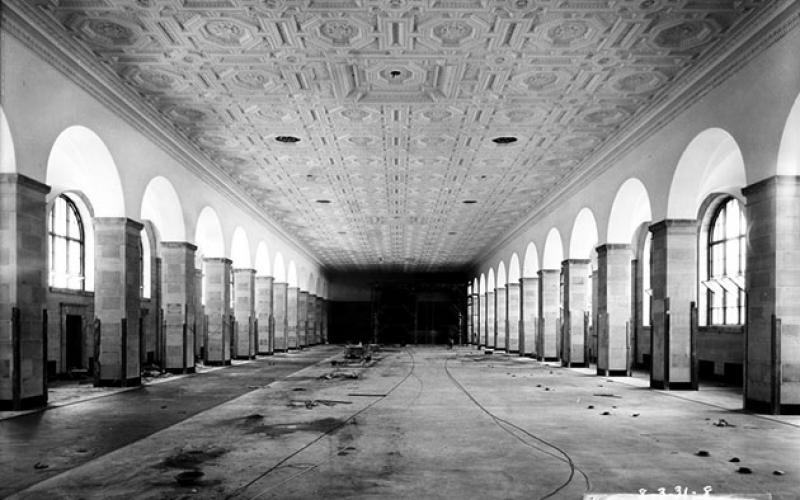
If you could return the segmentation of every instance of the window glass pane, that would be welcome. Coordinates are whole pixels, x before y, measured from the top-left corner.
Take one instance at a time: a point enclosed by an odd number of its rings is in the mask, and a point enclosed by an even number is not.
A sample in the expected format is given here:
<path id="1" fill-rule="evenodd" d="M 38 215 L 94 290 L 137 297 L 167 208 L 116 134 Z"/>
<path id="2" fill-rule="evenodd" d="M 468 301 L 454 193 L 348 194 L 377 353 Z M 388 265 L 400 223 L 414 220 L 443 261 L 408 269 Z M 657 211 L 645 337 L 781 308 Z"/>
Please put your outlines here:
<path id="1" fill-rule="evenodd" d="M 711 247 L 711 268 L 709 271 L 709 277 L 717 277 L 722 275 L 724 271 L 725 258 L 724 253 L 725 248 L 723 244 L 716 244 Z"/>
<path id="2" fill-rule="evenodd" d="M 739 203 L 734 199 L 732 199 L 726 203 L 726 238 L 732 238 L 738 236 L 740 233 L 740 229 L 739 225 L 741 217 Z"/>
<path id="3" fill-rule="evenodd" d="M 740 242 L 738 238 L 737 239 L 729 240 L 725 243 L 726 251 L 726 262 L 725 275 L 733 277 L 739 273 L 740 260 L 739 258 Z"/>
<path id="4" fill-rule="evenodd" d="M 57 236 L 54 240 L 55 245 L 54 256 L 54 269 L 57 274 L 65 274 L 67 270 L 67 247 L 66 240 Z"/>
<path id="5" fill-rule="evenodd" d="M 712 229 L 712 241 L 719 241 L 725 238 L 724 230 L 725 214 L 724 206 L 719 212 L 717 216 L 714 220 L 714 225 Z"/>
<path id="6" fill-rule="evenodd" d="M 712 311 L 712 318 L 711 323 L 714 324 L 722 324 L 723 320 L 722 309 L 720 308 L 713 308 Z"/>
<path id="7" fill-rule="evenodd" d="M 54 206 L 54 233 L 60 235 L 66 235 L 66 201 L 62 196 L 56 199 Z"/>
<path id="8" fill-rule="evenodd" d="M 67 246 L 68 260 L 68 267 L 67 272 L 71 275 L 81 275 L 81 246 L 79 242 L 75 241 L 69 241 Z"/>
<path id="9" fill-rule="evenodd" d="M 80 239 L 79 220 L 79 216 L 75 210 L 70 206 L 68 210 L 68 216 L 67 233 L 71 238 Z"/>

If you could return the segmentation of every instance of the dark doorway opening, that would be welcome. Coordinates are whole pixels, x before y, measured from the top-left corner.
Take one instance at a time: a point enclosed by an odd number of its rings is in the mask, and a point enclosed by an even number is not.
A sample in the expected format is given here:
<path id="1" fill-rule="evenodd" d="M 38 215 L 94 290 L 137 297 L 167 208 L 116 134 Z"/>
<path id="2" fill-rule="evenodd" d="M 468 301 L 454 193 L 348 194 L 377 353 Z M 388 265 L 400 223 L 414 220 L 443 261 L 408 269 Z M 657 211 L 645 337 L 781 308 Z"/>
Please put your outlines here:
<path id="1" fill-rule="evenodd" d="M 68 370 L 79 369 L 83 369 L 83 333 L 82 316 L 79 315 L 67 314 L 65 319 L 66 341 L 66 365 Z"/>

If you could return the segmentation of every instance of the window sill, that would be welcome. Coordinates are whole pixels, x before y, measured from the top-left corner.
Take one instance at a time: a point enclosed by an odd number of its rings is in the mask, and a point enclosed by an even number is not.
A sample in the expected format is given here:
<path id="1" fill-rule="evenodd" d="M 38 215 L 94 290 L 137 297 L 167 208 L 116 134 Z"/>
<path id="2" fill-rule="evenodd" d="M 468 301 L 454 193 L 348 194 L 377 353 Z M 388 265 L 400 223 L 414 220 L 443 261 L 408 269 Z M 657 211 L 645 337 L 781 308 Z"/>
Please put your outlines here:
<path id="1" fill-rule="evenodd" d="M 86 297 L 94 297 L 94 291 L 79 290 L 66 288 L 53 287 L 49 287 L 49 292 L 58 294 L 67 295 L 81 296 Z"/>

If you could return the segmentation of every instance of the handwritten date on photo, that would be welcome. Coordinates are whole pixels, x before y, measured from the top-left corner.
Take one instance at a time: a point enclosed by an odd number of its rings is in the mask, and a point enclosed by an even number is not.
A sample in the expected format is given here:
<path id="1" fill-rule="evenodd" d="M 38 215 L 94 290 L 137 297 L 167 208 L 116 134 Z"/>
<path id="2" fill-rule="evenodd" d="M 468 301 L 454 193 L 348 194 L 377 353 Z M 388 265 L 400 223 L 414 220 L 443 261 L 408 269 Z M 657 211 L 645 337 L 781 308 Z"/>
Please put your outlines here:
<path id="1" fill-rule="evenodd" d="M 686 499 L 707 498 L 715 500 L 772 500 L 771 494 L 767 493 L 760 493 L 756 494 L 746 493 L 713 493 L 713 489 L 710 485 L 697 489 L 693 489 L 683 486 L 675 486 L 671 488 L 660 487 L 653 490 L 639 489 L 637 493 L 588 493 L 583 496 L 583 500 L 641 500 L 650 498 L 671 497 L 678 499 Z"/>

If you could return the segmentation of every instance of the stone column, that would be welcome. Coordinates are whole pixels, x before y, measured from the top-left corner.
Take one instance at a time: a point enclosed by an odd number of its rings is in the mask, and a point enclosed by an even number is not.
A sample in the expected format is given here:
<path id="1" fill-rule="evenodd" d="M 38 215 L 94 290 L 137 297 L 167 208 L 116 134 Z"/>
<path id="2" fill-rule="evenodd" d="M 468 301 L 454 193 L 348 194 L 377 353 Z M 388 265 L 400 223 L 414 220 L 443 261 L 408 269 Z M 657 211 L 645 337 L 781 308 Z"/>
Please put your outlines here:
<path id="1" fill-rule="evenodd" d="M 323 326 L 322 325 L 323 321 L 322 317 L 323 313 L 323 300 L 321 297 L 317 296 L 315 300 L 316 327 L 316 331 L 315 335 L 317 340 L 317 343 L 322 344 L 324 343 L 324 339 L 322 333 Z"/>
<path id="2" fill-rule="evenodd" d="M 506 291 L 505 287 L 499 287 L 495 289 L 495 307 L 496 329 L 496 349 L 501 350 L 506 350 L 508 349 L 507 306 Z"/>
<path id="3" fill-rule="evenodd" d="M 234 313 L 236 321 L 236 328 L 234 332 L 234 344 L 235 351 L 231 355 L 238 359 L 254 359 L 256 352 L 256 333 L 254 329 L 255 311 L 255 269 L 250 269 L 234 269 Z"/>
<path id="4" fill-rule="evenodd" d="M 255 279 L 255 313 L 257 320 L 257 354 L 273 355 L 274 351 L 274 333 L 271 327 L 273 319 L 272 315 L 273 301 L 273 278 L 268 276 L 257 276 Z"/>
<path id="5" fill-rule="evenodd" d="M 196 360 L 204 359 L 206 332 L 206 322 L 205 307 L 203 303 L 203 270 L 194 267 L 194 305 L 195 303 L 194 328 L 195 334 L 194 338 L 195 346 L 194 354 Z"/>
<path id="6" fill-rule="evenodd" d="M 495 291 L 490 291 L 486 293 L 487 298 L 486 301 L 486 311 L 487 315 L 486 326 L 486 348 L 491 349 L 495 349 L 496 347 L 497 336 L 496 321 L 496 313 Z"/>
<path id="7" fill-rule="evenodd" d="M 302 348 L 309 346 L 308 332 L 307 330 L 308 292 L 299 290 L 298 295 L 297 321 L 298 341 L 298 345 Z"/>
<path id="8" fill-rule="evenodd" d="M 630 345 L 629 318 L 631 306 L 630 288 L 631 276 L 631 252 L 629 244 L 605 244 L 598 247 L 598 348 L 597 371 L 599 375 L 611 376 L 628 375 L 630 368 Z"/>
<path id="9" fill-rule="evenodd" d="M 696 389 L 695 341 L 692 337 L 691 316 L 691 303 L 696 301 L 697 279 L 697 231 L 698 225 L 696 220 L 664 220 L 650 226 L 652 235 L 651 250 L 650 285 L 652 290 L 651 359 L 651 387 L 661 389 Z"/>
<path id="10" fill-rule="evenodd" d="M 307 329 L 309 346 L 313 346 L 319 343 L 316 333 L 316 296 L 309 292 L 307 300 Z"/>
<path id="11" fill-rule="evenodd" d="M 777 414 L 800 414 L 800 211 L 800 176 L 776 176 L 745 187 L 747 227 L 746 286 L 747 298 L 744 381 L 744 407 L 749 410 Z"/>
<path id="12" fill-rule="evenodd" d="M 554 269 L 543 269 L 538 272 L 539 278 L 539 326 L 537 334 L 537 344 L 536 349 L 539 360 L 552 361 L 558 359 L 558 343 L 560 279 L 560 270 Z"/>
<path id="13" fill-rule="evenodd" d="M 562 365 L 567 366 L 585 366 L 587 362 L 585 358 L 584 317 L 586 306 L 586 298 L 590 268 L 590 261 L 582 259 L 570 259 L 562 261 L 562 272 L 564 284 L 564 316 L 562 346 Z"/>
<path id="14" fill-rule="evenodd" d="M 95 317 L 100 320 L 99 345 L 95 345 L 96 361 L 101 369 L 96 380 L 100 386 L 134 386 L 140 384 L 139 324 L 140 312 L 140 233 L 143 227 L 141 223 L 125 218 L 94 218 L 95 242 Z"/>
<path id="15" fill-rule="evenodd" d="M 49 187 L 25 176 L 16 174 L 0 174 L 0 410 L 21 410 L 43 407 L 47 404 L 47 339 L 43 313 L 46 303 L 48 271 L 47 217 L 46 196 L 50 191 Z"/>
<path id="16" fill-rule="evenodd" d="M 195 258 L 196 246 L 186 242 L 161 242 L 161 253 L 164 265 L 162 275 L 164 335 L 163 344 L 164 359 L 163 364 L 165 370 L 172 373 L 193 373 L 195 369 L 195 332 L 193 323 L 195 314 Z"/>
<path id="17" fill-rule="evenodd" d="M 296 287 L 287 287 L 287 311 L 286 315 L 287 319 L 287 332 L 286 336 L 287 342 L 287 349 L 300 349 L 300 344 L 298 334 L 298 314 L 300 290 Z"/>
<path id="18" fill-rule="evenodd" d="M 467 343 L 470 344 L 472 343 L 473 333 L 473 309 L 472 294 L 468 289 L 467 294 Z"/>
<path id="19" fill-rule="evenodd" d="M 506 285 L 507 305 L 507 332 L 508 339 L 507 350 L 511 353 L 520 353 L 520 325 L 521 305 L 520 301 L 521 297 L 521 285 L 518 283 L 509 283 Z"/>
<path id="20" fill-rule="evenodd" d="M 205 363 L 212 365 L 225 365 L 230 364 L 231 360 L 230 344 L 232 327 L 231 322 L 230 297 L 230 276 L 232 260 L 225 258 L 204 258 L 205 270 L 205 311 L 207 319 L 207 326 L 205 344 Z"/>
<path id="21" fill-rule="evenodd" d="M 326 344 L 328 343 L 329 323 L 329 312 L 330 302 L 326 299 L 322 299 L 322 341 Z"/>
<path id="22" fill-rule="evenodd" d="M 592 303 L 590 337 L 588 341 L 589 343 L 590 362 L 597 363 L 598 344 L 598 314 L 599 310 L 598 306 L 599 286 L 599 275 L 597 269 L 592 269 Z"/>
<path id="23" fill-rule="evenodd" d="M 472 293 L 472 332 L 471 343 L 477 346 L 481 345 L 480 344 L 480 301 L 478 293 Z"/>
<path id="24" fill-rule="evenodd" d="M 288 350 L 288 342 L 287 335 L 288 325 L 287 321 L 288 295 L 288 283 L 275 282 L 273 285 L 273 320 L 274 342 L 274 352 L 284 352 Z"/>
<path id="25" fill-rule="evenodd" d="M 535 357 L 538 355 L 537 347 L 538 312 L 539 302 L 539 279 L 536 277 L 524 277 L 520 279 L 521 291 L 521 312 L 520 341 L 520 352 L 526 356 Z"/>

